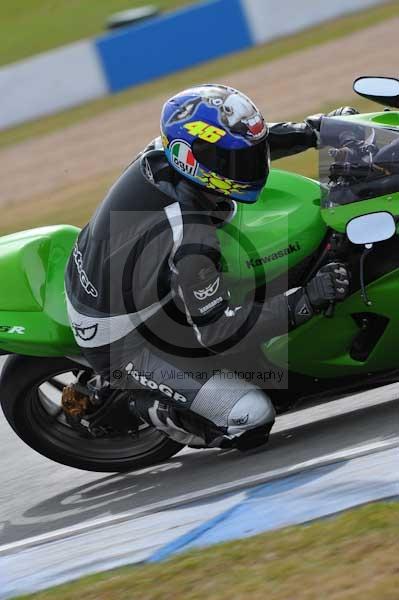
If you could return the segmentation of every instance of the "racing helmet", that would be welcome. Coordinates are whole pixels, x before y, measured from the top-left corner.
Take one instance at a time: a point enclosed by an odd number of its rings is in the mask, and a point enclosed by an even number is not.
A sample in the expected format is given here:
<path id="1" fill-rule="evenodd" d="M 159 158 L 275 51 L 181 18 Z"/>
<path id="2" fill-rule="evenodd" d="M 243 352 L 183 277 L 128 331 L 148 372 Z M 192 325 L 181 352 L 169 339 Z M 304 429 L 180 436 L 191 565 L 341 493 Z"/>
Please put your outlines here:
<path id="1" fill-rule="evenodd" d="M 207 84 L 185 90 L 169 99 L 163 107 L 161 118 L 161 136 L 166 157 L 171 166 L 184 177 L 216 194 L 242 202 L 255 203 L 267 181 L 270 167 L 270 156 L 268 140 L 268 128 L 261 113 L 249 98 L 234 88 L 216 84 Z"/>

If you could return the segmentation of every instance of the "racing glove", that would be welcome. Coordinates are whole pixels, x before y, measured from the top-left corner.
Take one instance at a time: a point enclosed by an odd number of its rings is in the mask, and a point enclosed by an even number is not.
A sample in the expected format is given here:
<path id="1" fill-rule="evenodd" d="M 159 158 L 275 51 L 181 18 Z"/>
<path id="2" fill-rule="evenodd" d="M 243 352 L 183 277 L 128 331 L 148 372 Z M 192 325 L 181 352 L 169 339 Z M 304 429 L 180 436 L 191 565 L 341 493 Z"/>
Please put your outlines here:
<path id="1" fill-rule="evenodd" d="M 347 116 L 352 115 L 359 114 L 359 111 L 352 107 L 346 106 L 335 109 L 327 114 L 320 113 L 306 117 L 305 121 L 313 130 L 317 139 L 317 143 L 316 148 L 319 144 L 320 134 L 322 119 L 325 117 Z"/>
<path id="2" fill-rule="evenodd" d="M 341 107 L 334 110 L 330 112 L 325 116 L 329 117 L 342 116 L 346 116 L 360 114 L 358 110 L 353 107 L 347 106 L 343 107 Z"/>
<path id="3" fill-rule="evenodd" d="M 330 263 L 319 270 L 315 276 L 304 288 L 299 288 L 286 293 L 290 316 L 290 329 L 294 329 L 312 318 L 316 312 L 328 307 L 332 303 L 343 301 L 349 293 L 350 279 L 349 273 L 346 267 L 341 263 Z"/>
<path id="4" fill-rule="evenodd" d="M 306 286 L 306 293 L 313 308 L 325 308 L 329 303 L 342 301 L 348 296 L 350 282 L 349 273 L 346 267 L 341 263 L 330 263 L 320 269 L 314 278 Z"/>

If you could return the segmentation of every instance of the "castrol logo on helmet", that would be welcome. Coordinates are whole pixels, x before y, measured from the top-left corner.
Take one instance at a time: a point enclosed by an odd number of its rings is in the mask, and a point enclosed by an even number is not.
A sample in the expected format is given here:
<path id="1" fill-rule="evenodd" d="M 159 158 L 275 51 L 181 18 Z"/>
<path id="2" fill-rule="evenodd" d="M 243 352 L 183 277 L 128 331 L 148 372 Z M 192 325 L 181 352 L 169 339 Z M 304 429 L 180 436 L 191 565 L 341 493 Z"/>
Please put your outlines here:
<path id="1" fill-rule="evenodd" d="M 190 146 L 188 143 L 182 140 L 176 140 L 171 144 L 170 148 L 170 152 L 171 160 L 176 169 L 177 169 L 186 175 L 192 176 L 192 177 L 196 175 L 198 168 L 198 163 L 194 156 L 194 155 Z"/>

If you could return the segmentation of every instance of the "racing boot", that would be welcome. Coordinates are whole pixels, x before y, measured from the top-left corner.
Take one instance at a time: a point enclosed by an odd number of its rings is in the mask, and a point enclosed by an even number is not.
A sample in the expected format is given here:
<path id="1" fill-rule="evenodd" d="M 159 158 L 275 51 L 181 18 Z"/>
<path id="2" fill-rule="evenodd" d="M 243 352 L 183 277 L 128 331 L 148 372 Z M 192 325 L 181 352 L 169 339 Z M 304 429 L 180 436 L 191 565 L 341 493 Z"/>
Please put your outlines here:
<path id="1" fill-rule="evenodd" d="M 232 410 L 230 427 L 216 427 L 213 423 L 189 410 L 183 411 L 176 410 L 171 406 L 157 400 L 153 400 L 150 394 L 146 393 L 131 401 L 130 406 L 131 412 L 175 441 L 191 448 L 206 448 L 237 449 L 241 451 L 245 451 L 260 447 L 267 443 L 270 431 L 274 423 L 274 419 L 259 423 L 257 427 L 245 429 L 239 421 L 237 412 Z"/>
<path id="2" fill-rule="evenodd" d="M 208 445 L 205 439 L 199 435 L 184 428 L 178 416 L 177 412 L 173 408 L 158 400 L 154 400 L 148 393 L 146 397 L 139 397 L 130 401 L 130 410 L 133 416 L 137 416 L 159 431 L 161 431 L 171 439 L 185 446 L 196 448 L 206 448 Z"/>

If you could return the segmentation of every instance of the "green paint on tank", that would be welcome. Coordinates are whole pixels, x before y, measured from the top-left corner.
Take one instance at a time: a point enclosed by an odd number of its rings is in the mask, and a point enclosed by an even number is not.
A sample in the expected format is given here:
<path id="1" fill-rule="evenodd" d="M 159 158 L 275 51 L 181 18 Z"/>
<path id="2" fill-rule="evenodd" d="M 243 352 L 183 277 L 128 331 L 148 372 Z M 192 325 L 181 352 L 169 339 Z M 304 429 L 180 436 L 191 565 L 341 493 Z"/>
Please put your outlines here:
<path id="1" fill-rule="evenodd" d="M 239 225 L 241 245 L 240 260 L 241 269 L 240 273 L 241 279 L 251 278 L 253 273 L 265 271 L 268 281 L 272 280 L 304 260 L 318 248 L 327 230 L 320 213 L 320 187 L 318 183 L 310 179 L 279 170 L 273 170 L 258 203 L 247 206 L 241 205 L 239 209 Z"/>
<path id="2" fill-rule="evenodd" d="M 317 181 L 280 170 L 272 170 L 265 188 L 256 204 L 237 204 L 237 212 L 231 223 L 219 231 L 227 275 L 238 288 L 238 295 L 244 296 L 255 284 L 264 281 L 271 281 L 280 276 L 312 254 L 319 246 L 328 231 L 320 212 L 320 187 Z"/>

